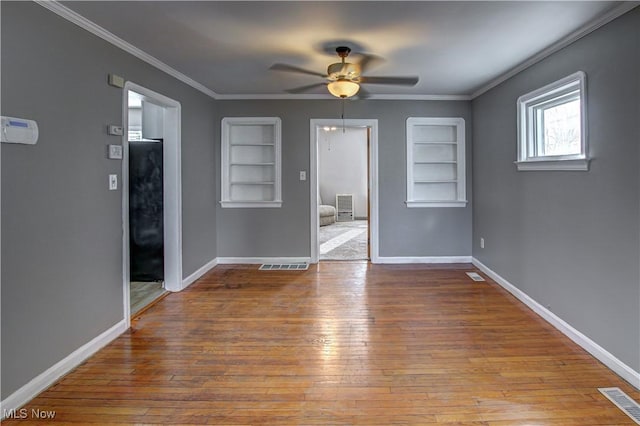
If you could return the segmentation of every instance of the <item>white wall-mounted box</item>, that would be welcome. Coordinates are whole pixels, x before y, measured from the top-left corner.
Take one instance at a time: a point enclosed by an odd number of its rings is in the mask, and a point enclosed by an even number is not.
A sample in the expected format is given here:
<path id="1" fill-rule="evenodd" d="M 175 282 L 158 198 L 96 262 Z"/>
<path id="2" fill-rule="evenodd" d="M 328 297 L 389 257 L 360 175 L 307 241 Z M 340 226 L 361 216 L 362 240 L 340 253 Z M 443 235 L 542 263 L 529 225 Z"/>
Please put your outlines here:
<path id="1" fill-rule="evenodd" d="M 37 143 L 39 132 L 37 123 L 33 120 L 11 117 L 2 116 L 0 119 L 0 142 L 7 143 L 30 144 L 32 145 Z"/>

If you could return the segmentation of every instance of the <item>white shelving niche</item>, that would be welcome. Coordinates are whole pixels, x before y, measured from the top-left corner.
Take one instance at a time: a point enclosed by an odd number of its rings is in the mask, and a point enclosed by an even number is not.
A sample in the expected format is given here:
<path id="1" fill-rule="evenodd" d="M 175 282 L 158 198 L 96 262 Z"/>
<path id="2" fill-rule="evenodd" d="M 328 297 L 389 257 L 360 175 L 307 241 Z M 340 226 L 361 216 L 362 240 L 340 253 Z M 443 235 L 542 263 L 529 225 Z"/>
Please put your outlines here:
<path id="1" fill-rule="evenodd" d="M 225 208 L 242 208 L 281 207 L 282 203 L 281 190 L 281 120 L 277 117 L 227 117 L 222 119 L 222 144 L 221 169 L 222 173 L 221 206 Z"/>
<path id="2" fill-rule="evenodd" d="M 456 118 L 412 117 L 407 119 L 407 207 L 463 207 L 467 205 L 465 181 L 465 123 L 463 118 Z"/>

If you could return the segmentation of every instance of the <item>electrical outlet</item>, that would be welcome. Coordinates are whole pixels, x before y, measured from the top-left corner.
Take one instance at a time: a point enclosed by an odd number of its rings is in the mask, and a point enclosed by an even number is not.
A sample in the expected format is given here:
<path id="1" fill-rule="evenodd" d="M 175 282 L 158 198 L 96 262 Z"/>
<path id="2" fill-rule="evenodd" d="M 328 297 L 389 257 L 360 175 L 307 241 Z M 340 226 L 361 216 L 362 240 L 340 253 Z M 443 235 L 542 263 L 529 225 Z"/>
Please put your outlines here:
<path id="1" fill-rule="evenodd" d="M 110 174 L 109 177 L 109 190 L 117 190 L 118 188 L 118 183 L 117 174 Z"/>
<path id="2" fill-rule="evenodd" d="M 480 248 L 483 249 L 485 248 L 485 242 L 484 238 L 481 237 L 480 240 Z"/>

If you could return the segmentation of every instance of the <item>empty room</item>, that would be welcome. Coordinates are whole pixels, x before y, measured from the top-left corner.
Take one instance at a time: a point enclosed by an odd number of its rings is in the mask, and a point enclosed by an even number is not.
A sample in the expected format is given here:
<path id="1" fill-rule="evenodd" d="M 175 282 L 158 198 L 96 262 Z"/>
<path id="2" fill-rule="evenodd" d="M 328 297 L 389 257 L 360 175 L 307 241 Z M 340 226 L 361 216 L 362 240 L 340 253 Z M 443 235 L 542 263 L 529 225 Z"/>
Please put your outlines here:
<path id="1" fill-rule="evenodd" d="M 397 1 L 4 1 L 0 2 L 1 324 L 0 391 L 2 424 L 197 424 L 569 426 L 640 425 L 640 2 L 600 1 Z"/>

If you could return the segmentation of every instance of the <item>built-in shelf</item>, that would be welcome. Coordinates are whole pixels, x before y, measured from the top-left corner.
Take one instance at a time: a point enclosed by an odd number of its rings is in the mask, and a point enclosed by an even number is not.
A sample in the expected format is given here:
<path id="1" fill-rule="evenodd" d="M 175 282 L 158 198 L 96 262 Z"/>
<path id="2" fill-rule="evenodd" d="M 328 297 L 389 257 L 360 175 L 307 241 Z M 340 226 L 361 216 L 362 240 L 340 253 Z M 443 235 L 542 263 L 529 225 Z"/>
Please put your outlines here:
<path id="1" fill-rule="evenodd" d="M 271 162 L 267 163 L 230 163 L 231 166 L 274 166 L 275 164 L 274 162 Z"/>
<path id="2" fill-rule="evenodd" d="M 457 145 L 457 142 L 451 141 L 416 141 L 412 144 L 417 145 Z"/>
<path id="3" fill-rule="evenodd" d="M 280 207 L 282 203 L 281 193 L 281 120 L 276 117 L 227 117 L 222 120 L 222 196 L 221 203 L 222 207 Z"/>
<path id="4" fill-rule="evenodd" d="M 255 142 L 257 143 L 231 143 L 231 146 L 275 146 L 275 144 L 273 143 L 259 143 Z"/>
<path id="5" fill-rule="evenodd" d="M 455 164 L 458 162 L 456 161 L 415 161 L 412 163 L 417 164 Z"/>
<path id="6" fill-rule="evenodd" d="M 234 181 L 229 184 L 233 185 L 273 185 L 276 183 L 273 181 Z"/>
<path id="7" fill-rule="evenodd" d="M 406 203 L 408 207 L 457 207 L 466 205 L 465 180 L 465 137 L 464 120 L 460 118 L 428 118 L 408 118 L 407 123 L 407 199 Z"/>

